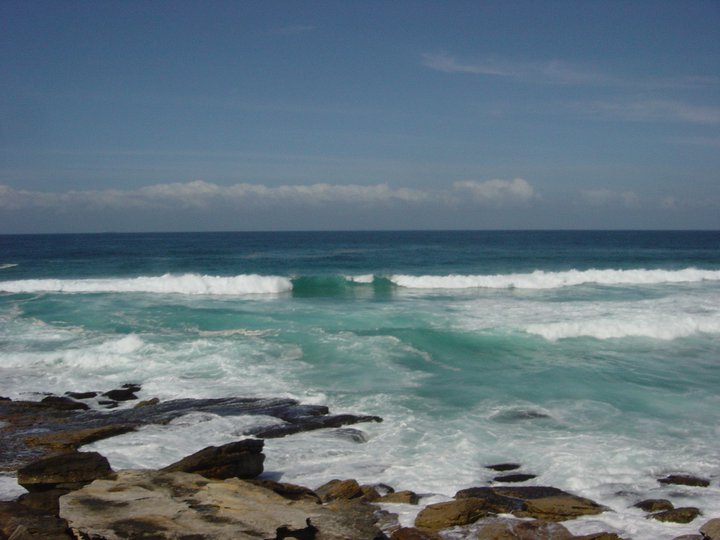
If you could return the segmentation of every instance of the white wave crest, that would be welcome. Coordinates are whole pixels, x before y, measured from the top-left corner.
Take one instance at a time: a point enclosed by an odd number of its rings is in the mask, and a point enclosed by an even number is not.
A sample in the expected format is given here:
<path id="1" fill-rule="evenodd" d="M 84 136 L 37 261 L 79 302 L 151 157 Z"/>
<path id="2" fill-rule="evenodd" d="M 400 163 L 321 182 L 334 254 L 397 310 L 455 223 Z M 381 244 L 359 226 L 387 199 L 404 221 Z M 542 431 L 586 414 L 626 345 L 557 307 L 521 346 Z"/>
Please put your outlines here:
<path id="1" fill-rule="evenodd" d="M 18 266 L 17 264 L 13 263 L 2 263 L 4 264 L 0 264 L 0 270 L 6 269 Z"/>
<path id="2" fill-rule="evenodd" d="M 372 284 L 374 280 L 374 274 L 367 274 L 365 275 L 346 276 L 347 280 L 353 283 L 362 284 Z"/>
<path id="3" fill-rule="evenodd" d="M 596 338 L 601 340 L 634 337 L 648 338 L 662 340 L 672 340 L 703 333 L 714 334 L 720 333 L 720 320 L 714 317 L 667 316 L 662 318 L 658 317 L 630 320 L 615 320 L 611 319 L 591 320 L 528 325 L 525 330 L 532 334 L 538 335 L 550 341 L 573 338 L 586 337 Z"/>
<path id="4" fill-rule="evenodd" d="M 0 282 L 0 291 L 15 293 L 50 292 L 75 293 L 101 293 L 124 292 L 155 293 L 197 295 L 236 295 L 259 294 L 275 294 L 292 290 L 292 282 L 287 278 L 278 276 L 242 275 L 225 277 L 194 274 L 176 275 L 166 274 L 161 276 L 141 277 L 121 279 L 117 278 L 99 279 L 43 279 L 10 281 Z"/>
<path id="5" fill-rule="evenodd" d="M 656 270 L 640 269 L 624 270 L 608 269 L 572 270 L 560 272 L 548 272 L 539 270 L 529 273 L 489 275 L 448 275 L 440 276 L 426 275 L 422 276 L 402 275 L 395 275 L 390 278 L 393 283 L 401 287 L 419 289 L 468 289 L 477 288 L 500 289 L 551 289 L 588 284 L 611 285 L 648 285 L 670 283 L 683 283 L 720 280 L 720 271 L 688 268 L 679 270 Z"/>

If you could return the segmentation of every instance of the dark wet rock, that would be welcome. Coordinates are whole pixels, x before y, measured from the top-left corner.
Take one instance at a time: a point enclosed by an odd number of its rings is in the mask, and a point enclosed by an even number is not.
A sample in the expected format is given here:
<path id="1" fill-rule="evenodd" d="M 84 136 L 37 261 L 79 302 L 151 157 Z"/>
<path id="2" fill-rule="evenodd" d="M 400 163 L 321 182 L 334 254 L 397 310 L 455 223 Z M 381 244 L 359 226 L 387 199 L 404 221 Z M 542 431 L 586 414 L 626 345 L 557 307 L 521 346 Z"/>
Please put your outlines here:
<path id="1" fill-rule="evenodd" d="M 324 503 L 338 499 L 348 500 L 355 499 L 362 499 L 366 494 L 356 480 L 352 479 L 342 480 L 334 479 L 319 487 L 315 491 Z"/>
<path id="2" fill-rule="evenodd" d="M 433 531 L 437 531 L 451 527 L 467 525 L 475 522 L 482 518 L 489 516 L 491 513 L 488 509 L 485 500 L 470 497 L 439 503 L 429 505 L 419 512 L 415 521 L 415 527 L 422 529 L 428 529 Z"/>
<path id="3" fill-rule="evenodd" d="M 518 409 L 511 409 L 503 411 L 493 415 L 492 419 L 499 422 L 508 423 L 530 420 L 543 419 L 548 419 L 552 417 L 544 412 L 532 409 L 516 408 Z"/>
<path id="4" fill-rule="evenodd" d="M 57 409 L 66 410 L 86 410 L 90 408 L 88 405 L 74 400 L 68 397 L 54 396 L 49 396 L 42 399 L 40 403 Z"/>
<path id="5" fill-rule="evenodd" d="M 72 490 L 53 488 L 48 490 L 25 493 L 16 500 L 23 505 L 33 510 L 50 515 L 57 515 L 59 510 L 59 498 Z"/>
<path id="6" fill-rule="evenodd" d="M 536 478 L 536 475 L 530 474 L 511 474 L 499 476 L 494 478 L 493 481 L 497 482 L 512 483 L 519 483 L 527 481 Z"/>
<path id="7" fill-rule="evenodd" d="M 30 492 L 67 487 L 72 489 L 91 482 L 96 479 L 103 478 L 111 478 L 113 473 L 108 461 L 105 457 L 96 452 L 68 452 L 39 459 L 18 470 L 17 482 Z"/>
<path id="8" fill-rule="evenodd" d="M 700 527 L 700 532 L 705 540 L 720 540 L 720 518 L 715 518 L 710 520 Z"/>
<path id="9" fill-rule="evenodd" d="M 379 500 L 381 496 L 377 490 L 373 486 L 367 485 L 361 485 L 360 487 L 363 494 L 362 499 L 368 502 L 375 502 Z"/>
<path id="10" fill-rule="evenodd" d="M 317 493 L 306 487 L 288 483 L 284 483 L 263 479 L 251 479 L 246 481 L 257 486 L 263 487 L 270 490 L 284 498 L 290 500 L 302 500 L 314 502 L 318 504 L 322 502 Z"/>
<path id="11" fill-rule="evenodd" d="M 377 416 L 330 415 L 327 407 L 301 404 L 296 400 L 281 398 L 218 398 L 214 399 L 181 399 L 164 401 L 150 407 L 126 408 L 110 411 L 89 410 L 85 411 L 55 409 L 37 402 L 21 401 L 0 401 L 0 420 L 8 423 L 0 428 L 0 471 L 12 471 L 48 453 L 58 446 L 65 447 L 76 446 L 80 443 L 62 444 L 62 438 L 72 433 L 94 433 L 95 441 L 150 424 L 164 424 L 192 412 L 197 412 L 227 416 L 259 415 L 272 417 L 283 420 L 283 424 L 256 427 L 243 435 L 257 436 L 267 430 L 269 436 L 278 437 L 299 432 L 371 421 L 382 421 Z M 120 431 L 99 429 L 108 426 L 122 426 Z M 54 441 L 52 445 L 46 444 L 50 437 Z"/>
<path id="12" fill-rule="evenodd" d="M 97 403 L 107 409 L 113 409 L 117 408 L 120 404 L 116 401 L 110 400 L 101 400 Z"/>
<path id="13" fill-rule="evenodd" d="M 669 500 L 663 499 L 648 499 L 639 502 L 634 505 L 633 506 L 641 509 L 646 512 L 658 512 L 662 511 L 671 510 L 675 507 Z"/>
<path id="14" fill-rule="evenodd" d="M 12 401 L 11 398 L 0 396 L 0 401 Z"/>
<path id="15" fill-rule="evenodd" d="M 706 479 L 691 475 L 670 475 L 664 478 L 658 479 L 658 482 L 663 484 L 680 485 L 699 487 L 707 487 L 710 485 L 710 481 Z"/>
<path id="16" fill-rule="evenodd" d="M 329 434 L 340 439 L 346 440 L 357 443 L 364 443 L 368 441 L 366 434 L 362 431 L 357 429 L 349 428 L 339 428 L 331 431 Z"/>
<path id="17" fill-rule="evenodd" d="M 703 536 L 699 534 L 686 534 L 688 535 L 683 535 L 676 537 L 675 537 L 671 540 L 705 540 Z"/>
<path id="18" fill-rule="evenodd" d="M 160 399 L 156 397 L 151 399 L 138 402 L 134 407 L 136 409 L 144 407 L 153 406 L 158 404 L 160 400 L 158 400 Z"/>
<path id="19" fill-rule="evenodd" d="M 500 463 L 498 464 L 488 465 L 484 467 L 497 472 L 503 472 L 515 470 L 521 468 L 521 464 L 515 463 Z"/>
<path id="20" fill-rule="evenodd" d="M 683 523 L 689 523 L 702 514 L 699 509 L 694 507 L 682 507 L 653 514 L 649 516 L 653 519 L 664 522 Z"/>
<path id="21" fill-rule="evenodd" d="M 94 398 L 98 396 L 98 392 L 91 391 L 89 392 L 66 392 L 65 395 L 70 397 L 74 399 L 89 399 Z"/>
<path id="22" fill-rule="evenodd" d="M 111 437 L 134 431 L 136 427 L 129 424 L 112 424 L 97 427 L 73 430 L 67 430 L 43 433 L 26 437 L 24 442 L 32 446 L 41 446 L 58 452 L 69 451 L 77 449 L 84 445 L 88 444 Z"/>
<path id="23" fill-rule="evenodd" d="M 235 478 L 248 479 L 258 477 L 263 471 L 263 464 L 265 456 L 262 452 L 264 441 L 253 439 L 246 439 L 219 446 L 209 446 L 162 469 L 163 472 L 180 472 L 195 473 L 208 478 L 220 479 Z"/>
<path id="24" fill-rule="evenodd" d="M 134 388 L 122 388 L 120 389 L 116 389 L 103 393 L 102 395 L 114 401 L 125 401 L 134 400 L 138 399 Z"/>
<path id="25" fill-rule="evenodd" d="M 527 486 L 519 487 L 502 486 L 498 487 L 479 487 L 462 490 L 456 493 L 455 498 L 459 500 L 466 498 L 473 498 L 483 502 L 485 510 L 492 514 L 509 513 L 519 517 L 527 517 L 549 521 L 562 521 L 586 515 L 598 514 L 606 510 L 606 508 L 588 499 L 576 496 L 553 487 L 537 486 Z"/>
<path id="26" fill-rule="evenodd" d="M 420 496 L 414 492 L 408 490 L 404 490 L 386 494 L 380 497 L 377 502 L 382 503 L 389 503 L 408 504 L 417 505 L 419 502 Z"/>
<path id="27" fill-rule="evenodd" d="M 318 429 L 335 427 L 362 422 L 382 422 L 382 418 L 375 416 L 360 416 L 348 414 L 322 416 L 316 415 L 301 417 L 295 417 L 288 419 L 286 424 L 255 428 L 248 431 L 248 434 L 261 438 L 277 438 L 305 431 Z"/>
<path id="28" fill-rule="evenodd" d="M 29 540 L 33 539 L 52 540 L 68 540 L 74 538 L 70 533 L 66 521 L 55 516 L 36 511 L 17 502 L 9 502 L 1 501 L 0 506 L 0 538 L 11 538 L 15 540 Z"/>
<path id="29" fill-rule="evenodd" d="M 403 527 L 393 532 L 390 538 L 392 540 L 442 540 L 439 535 L 431 531 L 418 529 L 414 527 Z"/>

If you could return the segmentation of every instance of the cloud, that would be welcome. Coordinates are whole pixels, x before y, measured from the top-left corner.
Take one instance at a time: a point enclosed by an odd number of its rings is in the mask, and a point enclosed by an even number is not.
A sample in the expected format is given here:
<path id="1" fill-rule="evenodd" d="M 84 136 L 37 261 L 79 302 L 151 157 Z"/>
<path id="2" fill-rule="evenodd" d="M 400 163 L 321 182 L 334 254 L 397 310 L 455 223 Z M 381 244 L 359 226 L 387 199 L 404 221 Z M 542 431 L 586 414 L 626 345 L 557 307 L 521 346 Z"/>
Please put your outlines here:
<path id="1" fill-rule="evenodd" d="M 715 125 L 720 124 L 720 107 L 715 106 L 697 105 L 678 101 L 655 99 L 645 100 L 607 101 L 598 101 L 578 106 L 594 116 L 615 118 L 632 121 L 669 121 L 708 125 Z"/>
<path id="2" fill-rule="evenodd" d="M 287 185 L 273 186 L 245 183 L 225 186 L 200 180 L 188 182 L 154 184 L 131 190 L 108 189 L 104 190 L 74 190 L 63 192 L 50 192 L 19 190 L 6 185 L 0 185 L 0 210 L 44 209 L 60 211 L 91 210 L 132 210 L 179 209 L 210 211 L 216 208 L 236 208 L 274 205 L 284 207 L 313 207 L 338 204 L 375 206 L 382 205 L 417 205 L 429 203 L 452 205 L 469 200 L 484 206 L 505 206 L 509 204 L 525 203 L 539 198 L 533 188 L 526 180 L 518 178 L 513 180 L 463 181 L 455 182 L 450 189 L 441 190 L 392 187 L 386 183 L 369 185 L 316 183 L 308 185 Z"/>
<path id="3" fill-rule="evenodd" d="M 529 62 L 515 62 L 487 58 L 470 62 L 463 62 L 446 53 L 422 54 L 424 66 L 437 71 L 448 73 L 463 73 L 479 75 L 510 78 L 526 82 L 536 82 L 550 84 L 573 84 L 577 85 L 600 84 L 609 84 L 617 80 L 605 74 L 587 71 L 557 60 Z"/>
<path id="4" fill-rule="evenodd" d="M 68 191 L 59 193 L 17 190 L 5 185 L 0 185 L 0 208 L 11 210 L 27 208 L 49 208 L 64 209 L 75 207 L 98 209 L 178 208 L 191 209 L 204 209 L 213 205 L 253 203 L 299 205 L 335 203 L 370 204 L 402 202 L 407 203 L 416 203 L 428 200 L 429 194 L 423 191 L 407 188 L 392 188 L 386 184 L 364 185 L 337 185 L 321 183 L 309 185 L 287 185 L 272 187 L 259 184 L 240 184 L 224 186 L 199 180 L 183 183 L 154 184 L 133 190 L 108 189 L 104 190 Z"/>
<path id="5" fill-rule="evenodd" d="M 461 195 L 470 197 L 476 202 L 488 204 L 504 206 L 510 204 L 527 203 L 538 197 L 533 187 L 525 180 L 520 178 L 512 180 L 506 180 L 496 179 L 485 181 L 478 181 L 472 180 L 456 182 L 453 185 L 455 192 Z"/>
<path id="6" fill-rule="evenodd" d="M 615 206 L 620 205 L 626 208 L 635 208 L 640 206 L 640 200 L 637 194 L 631 191 L 625 191 L 621 192 L 604 189 L 597 189 L 581 192 L 581 199 L 588 205 L 595 207 Z"/>

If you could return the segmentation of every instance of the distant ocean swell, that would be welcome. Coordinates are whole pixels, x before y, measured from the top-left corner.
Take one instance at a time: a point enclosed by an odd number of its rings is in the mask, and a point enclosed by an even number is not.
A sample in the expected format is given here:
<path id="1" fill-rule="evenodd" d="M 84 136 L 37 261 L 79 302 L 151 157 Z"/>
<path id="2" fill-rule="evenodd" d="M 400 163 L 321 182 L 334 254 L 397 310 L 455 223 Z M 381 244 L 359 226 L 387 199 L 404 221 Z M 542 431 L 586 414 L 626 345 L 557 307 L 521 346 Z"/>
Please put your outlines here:
<path id="1" fill-rule="evenodd" d="M 519 273 L 488 275 L 422 275 L 418 276 L 397 274 L 385 277 L 370 274 L 354 276 L 307 276 L 291 277 L 250 274 L 231 276 L 216 276 L 196 274 L 170 274 L 129 278 L 67 279 L 39 279 L 0 281 L 0 291 L 10 293 L 56 292 L 61 293 L 104 293 L 125 292 L 200 295 L 228 295 L 277 294 L 291 291 L 301 294 L 332 294 L 356 286 L 371 285 L 380 289 L 395 287 L 410 289 L 556 289 L 581 285 L 634 286 L 691 283 L 706 281 L 720 281 L 720 270 L 707 270 L 695 268 L 676 270 L 638 269 L 623 270 L 609 269 L 570 270 L 558 272 L 536 271 L 529 273 Z"/>

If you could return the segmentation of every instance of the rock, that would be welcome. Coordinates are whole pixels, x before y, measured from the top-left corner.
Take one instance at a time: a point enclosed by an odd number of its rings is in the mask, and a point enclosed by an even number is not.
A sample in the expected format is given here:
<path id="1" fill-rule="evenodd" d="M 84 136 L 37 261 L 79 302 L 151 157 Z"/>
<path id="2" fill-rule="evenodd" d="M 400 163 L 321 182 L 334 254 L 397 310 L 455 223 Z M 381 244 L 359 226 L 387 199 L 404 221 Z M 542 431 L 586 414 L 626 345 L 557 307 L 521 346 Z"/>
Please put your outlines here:
<path id="1" fill-rule="evenodd" d="M 699 534 L 686 534 L 688 535 L 683 535 L 676 537 L 675 537 L 671 540 L 704 540 L 703 536 Z"/>
<path id="2" fill-rule="evenodd" d="M 667 510 L 671 510 L 675 507 L 669 500 L 663 499 L 648 499 L 639 502 L 632 506 L 642 509 L 642 510 L 648 512 L 658 512 Z"/>
<path id="3" fill-rule="evenodd" d="M 401 491 L 389 493 L 380 497 L 377 502 L 382 503 L 390 503 L 407 504 L 418 505 L 420 498 L 420 496 L 413 492 L 408 490 Z"/>
<path id="4" fill-rule="evenodd" d="M 530 521 L 524 521 L 513 519 L 494 519 L 477 529 L 477 537 L 486 540 L 570 540 L 574 538 L 570 532 L 563 526 L 557 523 L 536 520 Z"/>
<path id="5" fill-rule="evenodd" d="M 363 490 L 356 480 L 352 479 L 344 480 L 334 479 L 319 487 L 315 491 L 324 503 L 338 499 L 348 500 L 364 498 L 365 494 Z"/>
<path id="6" fill-rule="evenodd" d="M 439 503 L 429 505 L 419 512 L 415 521 L 415 527 L 423 529 L 427 529 L 435 531 L 451 527 L 471 524 L 482 518 L 487 517 L 490 513 L 484 500 L 470 497 Z"/>
<path id="7" fill-rule="evenodd" d="M 682 507 L 653 514 L 648 516 L 656 520 L 664 522 L 683 523 L 689 523 L 702 514 L 699 509 L 694 507 Z"/>
<path id="8" fill-rule="evenodd" d="M 278 529 L 285 526 L 290 532 L 305 529 L 309 517 L 312 526 L 319 530 L 318 540 L 371 540 L 384 537 L 376 525 L 375 508 L 362 502 L 336 501 L 326 506 L 304 500 L 290 501 L 265 488 L 240 479 L 214 480 L 187 473 L 170 473 L 144 470 L 140 471 L 120 471 L 116 480 L 99 480 L 65 496 L 60 501 L 60 514 L 79 538 L 171 538 L 227 540 L 253 540 L 277 538 Z"/>
<path id="9" fill-rule="evenodd" d="M 58 452 L 71 451 L 79 448 L 84 445 L 110 437 L 119 435 L 130 432 L 135 430 L 135 426 L 128 424 L 113 424 L 92 428 L 69 430 L 62 430 L 25 437 L 25 442 L 30 445 L 35 446 L 43 446 Z"/>
<path id="10" fill-rule="evenodd" d="M 533 499 L 525 501 L 523 510 L 514 512 L 514 515 L 521 517 L 530 517 L 543 520 L 552 521 L 563 521 L 586 515 L 593 515 L 601 513 L 607 509 L 588 499 L 567 494 L 563 495 Z"/>
<path id="11" fill-rule="evenodd" d="M 320 505 L 322 502 L 319 496 L 313 491 L 306 487 L 287 483 L 283 483 L 262 479 L 249 479 L 248 482 L 254 485 L 266 488 L 286 499 L 291 500 L 304 500 L 313 502 Z"/>
<path id="12" fill-rule="evenodd" d="M 664 478 L 658 479 L 658 483 L 659 482 L 663 484 L 682 485 L 698 487 L 707 487 L 710 485 L 710 481 L 706 479 L 695 476 L 689 475 L 670 475 Z"/>
<path id="13" fill-rule="evenodd" d="M 30 492 L 41 491 L 58 487 L 63 488 L 67 487 L 71 488 L 78 487 L 99 478 L 108 478 L 112 476 L 113 472 L 106 458 L 96 452 L 69 452 L 54 455 L 40 459 L 18 470 L 17 482 Z"/>
<path id="14" fill-rule="evenodd" d="M 22 505 L 35 511 L 50 515 L 57 515 L 59 510 L 59 498 L 72 490 L 68 489 L 62 489 L 54 488 L 46 490 L 26 493 L 20 496 L 17 500 Z"/>
<path id="15" fill-rule="evenodd" d="M 248 415 L 267 416 L 283 420 L 283 424 L 279 425 L 274 421 L 248 430 L 244 435 L 256 435 L 266 430 L 272 431 L 272 436 L 278 436 L 352 423 L 383 420 L 376 416 L 329 415 L 327 407 L 301 404 L 295 400 L 283 398 L 243 398 L 231 397 L 210 399 L 180 399 L 161 402 L 151 407 L 126 408 L 110 411 L 82 410 L 60 410 L 37 402 L 23 401 L 0 401 L 0 421 L 6 423 L 0 431 L 0 471 L 13 471 L 59 447 L 75 447 L 75 443 L 67 445 L 60 440 L 69 433 L 93 430 L 96 435 L 111 436 L 118 433 L 110 430 L 104 432 L 99 429 L 109 425 L 121 426 L 128 431 L 149 424 L 166 424 L 174 419 L 193 412 L 200 412 L 224 416 L 239 416 Z M 52 445 L 47 445 L 48 437 L 52 437 L 54 433 L 59 433 Z"/>
<path id="16" fill-rule="evenodd" d="M 208 478 L 220 479 L 235 478 L 249 479 L 259 476 L 263 471 L 264 454 L 261 453 L 265 441 L 253 439 L 246 439 L 217 447 L 209 446 L 160 470 L 167 472 L 181 472 L 196 473 Z"/>
<path id="17" fill-rule="evenodd" d="M 68 540 L 73 537 L 68 533 L 67 522 L 55 516 L 36 511 L 16 502 L 1 501 L 0 506 L 0 538 L 12 538 L 18 540 L 38 539 L 49 540 Z"/>
<path id="18" fill-rule="evenodd" d="M 703 536 L 705 540 L 720 540 L 720 518 L 714 518 L 705 523 L 700 529 L 700 531 Z"/>
<path id="19" fill-rule="evenodd" d="M 151 399 L 141 401 L 134 406 L 135 409 L 151 406 L 157 405 L 159 402 L 159 398 L 156 397 Z"/>
<path id="20" fill-rule="evenodd" d="M 429 531 L 425 531 L 412 527 L 403 527 L 393 532 L 391 536 L 391 540 L 442 540 L 440 536 L 433 532 Z"/>
<path id="21" fill-rule="evenodd" d="M 520 469 L 521 465 L 516 463 L 498 463 L 500 464 L 486 465 L 485 468 L 499 472 L 503 472 Z"/>
<path id="22" fill-rule="evenodd" d="M 499 476 L 494 478 L 493 481 L 497 482 L 514 483 L 519 483 L 524 482 L 528 480 L 536 478 L 536 475 L 530 474 L 510 474 Z"/>
<path id="23" fill-rule="evenodd" d="M 123 388 L 111 390 L 102 394 L 104 396 L 108 398 L 113 401 L 125 401 L 138 399 L 134 392 L 138 391 L 133 388 Z"/>
<path id="24" fill-rule="evenodd" d="M 90 399 L 96 397 L 97 397 L 98 393 L 96 392 L 90 391 L 92 392 L 67 392 L 64 394 L 74 399 Z"/>
<path id="25" fill-rule="evenodd" d="M 40 402 L 44 405 L 58 409 L 65 410 L 89 410 L 89 405 L 74 400 L 67 397 L 53 396 L 49 396 L 42 399 Z"/>
<path id="26" fill-rule="evenodd" d="M 576 496 L 553 487 L 535 486 L 512 487 L 507 485 L 496 487 L 481 487 L 465 489 L 457 492 L 455 497 L 460 500 L 467 497 L 477 498 L 484 501 L 486 510 L 493 513 L 511 513 L 518 517 L 528 517 L 548 521 L 562 521 L 586 515 L 598 514 L 606 510 L 606 508 L 588 499 Z"/>

